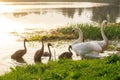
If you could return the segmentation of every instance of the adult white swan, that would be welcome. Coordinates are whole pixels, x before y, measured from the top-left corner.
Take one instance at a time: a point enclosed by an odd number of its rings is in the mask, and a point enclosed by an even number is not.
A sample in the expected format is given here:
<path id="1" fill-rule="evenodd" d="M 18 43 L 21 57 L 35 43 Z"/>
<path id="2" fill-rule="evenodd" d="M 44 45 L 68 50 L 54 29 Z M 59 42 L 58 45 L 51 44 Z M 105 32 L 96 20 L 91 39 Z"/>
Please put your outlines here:
<path id="1" fill-rule="evenodd" d="M 95 42 L 99 44 L 102 49 L 102 51 L 100 52 L 102 52 L 107 49 L 108 43 L 108 39 L 105 34 L 104 31 L 104 27 L 107 23 L 107 21 L 105 19 L 102 23 L 101 28 L 101 33 L 103 40 L 101 41 L 93 41 L 91 42 Z"/>
<path id="2" fill-rule="evenodd" d="M 102 23 L 101 30 L 101 32 L 103 39 L 102 41 L 97 41 L 83 42 L 85 43 L 81 42 L 83 43 L 77 43 L 79 44 L 72 45 L 72 49 L 76 52 L 76 54 L 81 56 L 81 58 L 85 58 L 86 56 L 86 54 L 98 53 L 104 51 L 106 48 L 108 44 L 108 40 L 106 36 L 105 35 L 104 31 L 104 27 L 107 23 L 107 22 L 105 19 Z"/>

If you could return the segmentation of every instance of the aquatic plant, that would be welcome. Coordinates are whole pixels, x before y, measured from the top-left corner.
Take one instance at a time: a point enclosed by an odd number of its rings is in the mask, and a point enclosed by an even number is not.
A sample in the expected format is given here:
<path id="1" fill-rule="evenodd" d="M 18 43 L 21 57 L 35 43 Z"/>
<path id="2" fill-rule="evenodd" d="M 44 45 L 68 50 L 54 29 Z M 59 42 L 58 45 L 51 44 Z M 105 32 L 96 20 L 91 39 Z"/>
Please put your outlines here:
<path id="1" fill-rule="evenodd" d="M 73 27 L 77 27 L 76 26 L 81 28 L 82 32 L 83 31 L 85 41 L 86 40 L 102 40 L 101 32 L 100 31 L 100 27 L 98 27 L 88 24 L 77 24 L 75 25 L 71 25 L 65 26 L 61 28 L 56 29 L 49 32 L 37 31 L 38 32 L 27 33 L 21 34 L 23 35 L 30 41 L 35 41 L 40 40 L 43 36 L 46 37 L 46 40 L 64 40 L 68 39 L 68 40 L 72 39 L 76 39 L 78 36 L 78 34 L 74 35 L 73 37 L 72 32 Z M 109 40 L 120 40 L 120 25 L 108 25 L 105 29 L 105 33 Z"/>
<path id="2" fill-rule="evenodd" d="M 82 60 L 75 61 L 71 60 L 63 59 L 64 60 L 52 61 L 48 62 L 48 64 L 41 64 L 43 63 L 37 64 L 31 64 L 24 66 L 18 66 L 14 68 L 11 68 L 11 72 L 7 73 L 4 75 L 0 76 L 0 80 L 10 80 L 8 79 L 15 80 L 119 80 L 120 78 L 120 61 L 119 59 L 115 59 L 115 62 L 112 56 L 111 57 L 107 57 L 106 59 L 99 60 L 101 59 Z M 115 56 L 113 56 L 117 58 L 119 57 Z M 107 61 L 108 63 L 106 63 Z M 109 62 L 108 61 L 109 59 Z"/>

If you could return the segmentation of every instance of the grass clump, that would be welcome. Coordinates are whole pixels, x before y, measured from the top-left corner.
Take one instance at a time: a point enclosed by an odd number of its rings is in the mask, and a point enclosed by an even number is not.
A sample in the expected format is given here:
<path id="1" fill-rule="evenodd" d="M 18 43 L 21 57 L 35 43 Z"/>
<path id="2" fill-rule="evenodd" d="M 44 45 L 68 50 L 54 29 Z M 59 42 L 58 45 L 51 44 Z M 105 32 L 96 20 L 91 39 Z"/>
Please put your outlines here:
<path id="1" fill-rule="evenodd" d="M 112 55 L 107 57 L 106 59 L 105 57 L 106 61 L 105 59 L 106 63 L 115 63 L 120 60 L 120 57 L 116 54 L 112 54 Z"/>
<path id="2" fill-rule="evenodd" d="M 88 39 L 95 40 L 93 39 L 97 40 L 101 40 L 102 38 L 101 34 L 100 27 L 94 27 L 96 26 L 86 24 L 86 25 L 81 24 L 77 24 L 77 27 L 79 27 L 83 32 L 85 40 L 86 39 Z M 110 25 L 106 27 L 105 28 L 105 33 L 109 40 L 119 40 L 120 38 L 120 25 Z M 72 27 L 73 29 L 76 25 L 71 25 L 71 26 L 63 28 L 57 29 L 58 32 L 64 34 L 71 34 Z M 75 37 L 76 39 L 78 37 L 78 33 Z"/>
<path id="3" fill-rule="evenodd" d="M 7 73 L 4 75 L 0 76 L 0 80 L 10 80 L 8 79 L 15 80 L 119 80 L 120 78 L 120 57 L 117 56 L 118 59 L 113 60 L 113 57 L 114 55 L 115 59 L 116 57 L 114 54 L 113 56 L 109 57 L 108 57 L 105 59 L 100 60 L 100 59 L 83 60 L 81 60 L 75 61 L 66 59 L 55 61 L 51 61 L 47 63 L 49 64 L 35 64 L 23 66 L 18 66 L 14 69 L 15 68 L 11 68 L 11 72 Z M 106 62 L 107 60 L 107 64 Z"/>
<path id="4" fill-rule="evenodd" d="M 71 25 L 67 26 L 64 26 L 66 27 L 55 29 L 57 30 L 52 30 L 52 31 L 43 35 L 42 36 L 43 31 L 42 33 L 37 33 L 27 34 L 26 36 L 30 41 L 34 41 L 39 40 L 44 36 L 46 37 L 46 40 L 63 40 L 70 39 L 68 40 L 73 39 L 74 39 L 78 38 L 78 34 L 77 33 L 74 37 L 72 34 L 72 30 L 75 26 L 76 28 L 76 25 Z M 100 32 L 100 27 L 96 27 L 92 25 L 84 24 L 86 25 L 81 24 L 77 24 L 77 27 L 80 27 L 83 32 L 84 36 L 84 39 L 87 40 L 102 40 L 101 31 Z M 120 40 L 120 25 L 110 25 L 106 27 L 105 28 L 105 33 L 109 40 Z"/>

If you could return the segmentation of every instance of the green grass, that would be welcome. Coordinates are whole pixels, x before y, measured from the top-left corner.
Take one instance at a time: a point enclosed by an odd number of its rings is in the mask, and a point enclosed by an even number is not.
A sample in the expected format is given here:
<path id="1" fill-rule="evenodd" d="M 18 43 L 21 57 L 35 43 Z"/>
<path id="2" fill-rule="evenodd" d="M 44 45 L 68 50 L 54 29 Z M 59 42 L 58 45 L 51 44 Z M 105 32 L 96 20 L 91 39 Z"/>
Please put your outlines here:
<path id="1" fill-rule="evenodd" d="M 77 27 L 81 27 L 80 28 L 83 32 L 85 40 L 86 39 L 90 39 L 94 40 L 95 38 L 97 40 L 102 39 L 101 32 L 100 31 L 100 27 L 96 27 L 91 25 L 85 24 L 87 25 L 78 24 Z M 120 25 L 110 25 L 105 28 L 105 33 L 109 40 L 116 40 L 120 39 Z M 58 32 L 64 34 L 71 34 L 72 27 L 76 26 L 74 25 L 72 25 L 66 28 L 57 29 Z M 77 34 L 76 39 L 78 36 Z"/>
<path id="2" fill-rule="evenodd" d="M 72 25 L 68 26 L 64 26 L 64 28 L 59 28 L 50 32 L 43 35 L 41 34 L 44 32 L 39 33 L 41 32 L 36 33 L 38 32 L 34 32 L 31 34 L 26 34 L 26 37 L 31 41 L 33 41 L 40 40 L 43 36 L 46 37 L 46 40 L 62 40 L 69 39 L 69 40 L 71 39 L 75 39 L 79 36 L 78 35 L 77 33 L 74 38 L 72 35 L 72 31 L 73 27 L 75 27 L 76 25 Z M 87 40 L 102 40 L 101 32 L 100 31 L 100 27 L 94 27 L 96 26 L 86 24 L 86 25 L 81 24 L 77 24 L 77 25 L 77 27 L 80 27 L 83 32 L 84 36 L 84 39 Z M 105 28 L 105 33 L 109 40 L 120 40 L 120 25 L 110 25 Z"/>
<path id="3" fill-rule="evenodd" d="M 11 72 L 7 73 L 4 75 L 0 76 L 0 80 L 120 80 L 120 57 L 117 56 L 117 55 L 113 55 L 111 56 L 101 60 L 97 59 L 85 60 L 80 60 L 76 61 L 70 60 L 66 60 L 52 61 L 48 62 L 48 64 L 44 64 L 40 63 L 41 64 L 35 64 L 23 66 L 18 66 L 14 69 L 15 68 L 11 68 Z"/>

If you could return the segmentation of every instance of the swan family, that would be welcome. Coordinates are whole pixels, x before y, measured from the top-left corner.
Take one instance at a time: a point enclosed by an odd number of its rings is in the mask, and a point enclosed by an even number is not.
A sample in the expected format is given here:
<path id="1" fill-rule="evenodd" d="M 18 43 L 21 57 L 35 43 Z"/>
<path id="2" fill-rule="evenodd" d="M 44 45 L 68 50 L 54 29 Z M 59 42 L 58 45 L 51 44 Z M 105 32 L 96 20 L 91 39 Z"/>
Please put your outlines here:
<path id="1" fill-rule="evenodd" d="M 101 52 L 102 52 L 107 49 L 108 44 L 108 40 L 104 32 L 104 27 L 106 26 L 107 22 L 108 21 L 104 20 L 101 25 L 101 33 L 103 40 L 99 41 L 92 41 L 84 42 L 84 40 L 83 33 L 81 29 L 77 27 L 73 28 L 72 33 L 78 33 L 79 35 L 78 39 L 74 41 L 71 45 L 68 46 L 68 52 L 65 52 L 61 53 L 61 55 L 57 58 L 61 59 L 65 58 L 72 59 L 72 56 L 73 54 L 71 50 L 73 50 L 76 54 L 76 55 L 81 57 L 83 59 L 88 57 L 92 57 L 88 55 L 91 54 L 89 55 L 98 54 Z M 41 59 L 42 56 L 47 57 L 49 57 L 49 61 L 51 60 L 52 54 L 50 49 L 50 45 L 52 48 L 52 44 L 50 43 L 47 44 L 48 50 L 50 52 L 45 52 L 44 49 L 44 39 L 43 37 L 41 41 L 42 43 L 42 47 L 38 50 L 35 52 L 34 57 L 34 62 L 37 63 L 41 63 L 42 60 Z M 24 39 L 24 49 L 19 50 L 14 53 L 12 56 L 11 54 L 11 58 L 16 60 L 17 62 L 17 60 L 22 58 L 25 54 L 27 51 L 27 49 L 25 43 L 27 40 L 28 39 Z"/>

